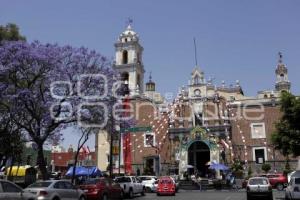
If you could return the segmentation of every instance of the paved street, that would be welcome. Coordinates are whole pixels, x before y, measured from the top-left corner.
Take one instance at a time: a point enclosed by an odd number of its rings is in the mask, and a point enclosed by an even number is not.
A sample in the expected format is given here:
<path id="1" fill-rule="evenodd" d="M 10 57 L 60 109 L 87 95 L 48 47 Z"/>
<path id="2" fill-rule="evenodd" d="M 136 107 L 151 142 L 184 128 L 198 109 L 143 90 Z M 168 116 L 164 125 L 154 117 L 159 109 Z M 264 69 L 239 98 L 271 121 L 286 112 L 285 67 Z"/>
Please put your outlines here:
<path id="1" fill-rule="evenodd" d="M 181 192 L 177 193 L 175 197 L 173 196 L 158 196 L 157 197 L 155 193 L 147 193 L 145 197 L 136 196 L 135 200 L 162 200 L 166 200 L 170 199 L 171 200 L 202 200 L 200 199 L 207 200 L 246 200 L 246 192 L 244 191 L 233 192 L 231 191 L 208 191 L 204 192 L 196 191 L 179 191 Z M 274 200 L 280 199 L 284 199 L 284 192 L 279 192 L 275 190 L 273 190 Z"/>

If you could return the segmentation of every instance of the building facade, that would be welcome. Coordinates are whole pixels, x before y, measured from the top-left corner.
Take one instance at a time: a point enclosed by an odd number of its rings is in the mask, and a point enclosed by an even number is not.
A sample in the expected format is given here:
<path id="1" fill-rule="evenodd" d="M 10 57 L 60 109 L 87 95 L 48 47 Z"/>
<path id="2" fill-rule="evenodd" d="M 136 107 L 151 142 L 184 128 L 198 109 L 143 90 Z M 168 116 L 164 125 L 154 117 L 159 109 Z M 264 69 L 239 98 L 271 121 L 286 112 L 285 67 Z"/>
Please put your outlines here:
<path id="1" fill-rule="evenodd" d="M 291 84 L 288 79 L 287 68 L 283 63 L 281 52 L 279 56 L 279 60 L 275 70 L 276 78 L 275 89 L 260 91 L 256 97 L 246 97 L 238 80 L 229 86 L 223 81 L 219 87 L 210 79 L 206 80 L 205 75 L 200 67 L 196 66 L 192 72 L 189 84 L 181 88 L 173 102 L 166 102 L 160 93 L 156 92 L 156 86 L 150 73 L 149 80 L 144 87 L 144 75 L 145 71 L 142 57 L 143 49 L 138 35 L 129 24 L 125 31 L 121 33 L 115 45 L 115 61 L 113 67 L 119 72 L 124 83 L 128 84 L 129 92 L 127 98 L 130 105 L 130 110 L 135 120 L 135 128 L 126 131 L 120 130 L 119 141 L 114 142 L 118 150 L 113 153 L 113 167 L 115 173 L 160 175 L 171 174 L 177 174 L 182 177 L 186 172 L 195 173 L 206 176 L 210 173 L 209 165 L 213 163 L 222 163 L 229 166 L 236 159 L 243 161 L 246 168 L 250 167 L 259 174 L 262 163 L 268 162 L 272 163 L 272 170 L 282 171 L 285 159 L 279 151 L 275 151 L 270 141 L 271 135 L 275 129 L 275 124 L 281 115 L 278 102 L 281 91 L 290 91 Z M 96 139 L 96 150 L 98 167 L 105 172 L 109 164 L 109 155 L 110 133 L 99 133 Z"/>

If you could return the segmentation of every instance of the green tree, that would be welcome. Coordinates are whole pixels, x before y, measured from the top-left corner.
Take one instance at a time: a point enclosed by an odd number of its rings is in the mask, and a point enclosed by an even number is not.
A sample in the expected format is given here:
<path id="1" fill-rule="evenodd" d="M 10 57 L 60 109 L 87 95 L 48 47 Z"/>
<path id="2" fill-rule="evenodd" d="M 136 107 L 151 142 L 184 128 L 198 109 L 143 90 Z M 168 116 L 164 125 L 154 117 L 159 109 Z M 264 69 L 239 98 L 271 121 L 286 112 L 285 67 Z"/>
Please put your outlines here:
<path id="1" fill-rule="evenodd" d="M 26 40 L 26 38 L 19 33 L 19 29 L 17 25 L 12 23 L 8 23 L 8 24 L 4 26 L 0 25 L 0 42 L 5 40 L 12 41 L 22 40 Z"/>
<path id="2" fill-rule="evenodd" d="M 270 171 L 271 167 L 271 165 L 267 163 L 264 163 L 261 167 L 262 170 L 266 173 L 268 173 Z"/>
<path id="3" fill-rule="evenodd" d="M 276 131 L 272 135 L 272 143 L 274 144 L 275 148 L 281 151 L 283 155 L 287 157 L 287 156 L 291 154 L 296 157 L 300 155 L 300 101 L 299 97 L 297 97 L 287 92 L 282 92 L 281 95 L 280 103 L 282 114 L 281 118 L 276 124 Z"/>

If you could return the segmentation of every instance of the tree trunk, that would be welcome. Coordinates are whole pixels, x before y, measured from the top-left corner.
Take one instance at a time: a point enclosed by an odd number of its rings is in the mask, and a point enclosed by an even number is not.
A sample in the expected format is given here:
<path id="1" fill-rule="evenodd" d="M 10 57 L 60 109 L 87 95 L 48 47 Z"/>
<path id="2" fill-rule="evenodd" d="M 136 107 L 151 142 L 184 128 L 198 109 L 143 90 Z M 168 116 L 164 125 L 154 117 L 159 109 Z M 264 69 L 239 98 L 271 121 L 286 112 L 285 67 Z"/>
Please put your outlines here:
<path id="1" fill-rule="evenodd" d="M 43 144 L 37 144 L 37 145 L 38 150 L 37 148 L 38 153 L 37 158 L 37 164 L 39 167 L 40 173 L 41 171 L 42 178 L 43 180 L 47 180 L 48 178 L 48 173 L 46 168 L 46 164 L 44 156 L 43 148 Z"/>
<path id="2" fill-rule="evenodd" d="M 74 162 L 72 174 L 71 183 L 74 184 L 75 184 L 75 179 L 76 175 L 75 177 L 76 167 L 78 160 L 79 151 L 80 149 L 78 151 L 78 148 L 75 154 Z"/>

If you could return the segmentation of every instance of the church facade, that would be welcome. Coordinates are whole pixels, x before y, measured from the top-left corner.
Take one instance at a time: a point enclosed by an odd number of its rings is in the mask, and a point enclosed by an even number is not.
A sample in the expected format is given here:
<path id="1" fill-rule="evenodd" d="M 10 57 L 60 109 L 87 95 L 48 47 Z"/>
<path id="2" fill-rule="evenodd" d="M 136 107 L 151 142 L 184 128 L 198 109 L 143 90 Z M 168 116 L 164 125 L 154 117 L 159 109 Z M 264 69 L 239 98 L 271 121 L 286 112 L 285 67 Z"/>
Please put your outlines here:
<path id="1" fill-rule="evenodd" d="M 222 163 L 229 166 L 237 159 L 243 161 L 245 168 L 251 167 L 255 172 L 259 172 L 262 164 L 266 162 L 272 163 L 272 170 L 282 171 L 285 158 L 277 151 L 273 147 L 270 140 L 271 135 L 275 128 L 274 124 L 281 116 L 278 104 L 280 92 L 284 90 L 289 91 L 291 86 L 287 74 L 287 67 L 283 63 L 281 54 L 275 71 L 277 79 L 274 90 L 260 91 L 256 97 L 246 97 L 238 80 L 234 85 L 227 86 L 224 81 L 221 86 L 216 86 L 211 79 L 206 80 L 204 73 L 198 65 L 191 73 L 189 84 L 181 88 L 173 102 L 166 102 L 161 94 L 156 91 L 155 83 L 150 75 L 148 82 L 144 85 L 145 68 L 143 62 L 143 49 L 138 35 L 129 24 L 125 31 L 121 33 L 115 45 L 115 59 L 113 68 L 119 72 L 122 79 L 129 89 L 129 94 L 126 98 L 130 105 L 130 109 L 135 119 L 135 129 L 125 130 L 120 130 L 120 136 L 113 143 L 117 150 L 110 155 L 110 133 L 103 131 L 96 136 L 96 147 L 98 167 L 105 172 L 109 164 L 109 156 L 113 156 L 114 173 L 159 175 L 176 174 L 183 176 L 184 172 L 198 173 L 202 176 L 207 176 L 209 165 L 213 163 Z"/>

